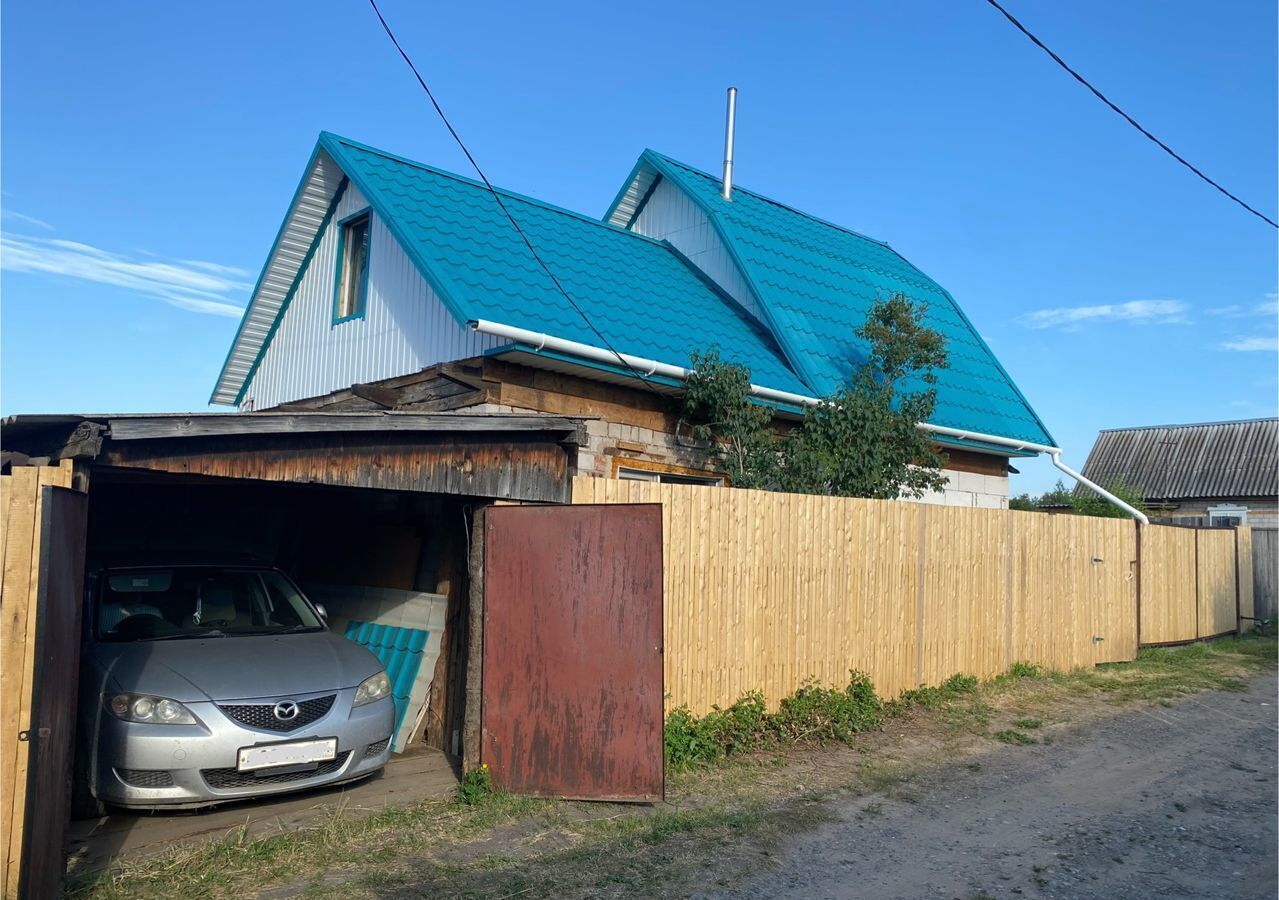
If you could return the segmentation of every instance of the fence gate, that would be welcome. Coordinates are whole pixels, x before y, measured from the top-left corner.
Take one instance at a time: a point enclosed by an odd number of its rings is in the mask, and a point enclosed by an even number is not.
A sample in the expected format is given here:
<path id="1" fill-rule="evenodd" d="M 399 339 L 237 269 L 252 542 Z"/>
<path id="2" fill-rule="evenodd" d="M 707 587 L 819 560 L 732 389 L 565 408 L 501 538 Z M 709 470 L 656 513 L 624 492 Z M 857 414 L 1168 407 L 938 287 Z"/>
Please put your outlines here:
<path id="1" fill-rule="evenodd" d="M 85 494 L 70 490 L 70 468 L 24 467 L 3 478 L 3 579 L 0 583 L 0 606 L 2 610 L 3 730 L 3 791 L 0 795 L 0 851 L 3 855 L 0 877 L 5 897 L 41 898 L 57 896 L 65 867 L 64 841 L 69 809 L 78 679 L 87 499 Z"/>
<path id="2" fill-rule="evenodd" d="M 489 766 L 495 786 L 520 794 L 604 800 L 653 801 L 664 798 L 663 725 L 663 579 L 661 506 L 651 505 L 492 507 L 486 510 L 484 536 L 482 721 L 480 759 Z"/>

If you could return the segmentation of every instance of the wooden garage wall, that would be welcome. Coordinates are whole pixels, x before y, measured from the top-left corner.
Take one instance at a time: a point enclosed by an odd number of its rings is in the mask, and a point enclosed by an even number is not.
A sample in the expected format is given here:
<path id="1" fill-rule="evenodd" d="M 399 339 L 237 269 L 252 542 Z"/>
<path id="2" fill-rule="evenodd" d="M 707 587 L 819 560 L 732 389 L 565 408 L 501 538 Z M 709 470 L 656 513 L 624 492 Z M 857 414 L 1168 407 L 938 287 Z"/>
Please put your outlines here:
<path id="1" fill-rule="evenodd" d="M 0 755 L 0 864 L 0 881 L 6 898 L 18 896 L 19 860 L 22 852 L 30 749 L 32 742 L 19 739 L 19 734 L 30 728 L 32 712 L 37 597 L 40 553 L 41 488 L 45 486 L 72 487 L 72 463 L 66 460 L 58 467 L 17 467 L 11 475 L 0 476 L 0 549 L 3 565 L 0 587 Z"/>
<path id="2" fill-rule="evenodd" d="M 1137 535 L 1131 521 L 648 483 L 581 477 L 574 480 L 574 503 L 659 503 L 663 505 L 665 572 L 665 673 L 669 708 L 687 705 L 698 713 L 731 702 L 748 690 L 762 690 L 773 705 L 810 677 L 834 684 L 846 683 L 850 667 L 866 672 L 885 697 L 959 673 L 989 677 L 1022 660 L 1059 669 L 1134 658 L 1137 647 Z"/>

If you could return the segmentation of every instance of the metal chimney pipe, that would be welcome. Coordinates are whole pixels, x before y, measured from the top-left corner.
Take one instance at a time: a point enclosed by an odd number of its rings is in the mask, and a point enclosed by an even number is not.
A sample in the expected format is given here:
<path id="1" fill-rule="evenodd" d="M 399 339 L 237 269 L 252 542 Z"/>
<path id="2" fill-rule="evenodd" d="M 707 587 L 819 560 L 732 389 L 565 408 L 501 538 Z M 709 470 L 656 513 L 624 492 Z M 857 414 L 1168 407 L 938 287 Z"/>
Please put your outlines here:
<path id="1" fill-rule="evenodd" d="M 733 153 L 735 122 L 735 109 L 737 90 L 734 86 L 727 89 L 727 110 L 726 123 L 725 154 L 723 168 L 722 197 L 727 201 L 731 201 L 732 187 Z"/>

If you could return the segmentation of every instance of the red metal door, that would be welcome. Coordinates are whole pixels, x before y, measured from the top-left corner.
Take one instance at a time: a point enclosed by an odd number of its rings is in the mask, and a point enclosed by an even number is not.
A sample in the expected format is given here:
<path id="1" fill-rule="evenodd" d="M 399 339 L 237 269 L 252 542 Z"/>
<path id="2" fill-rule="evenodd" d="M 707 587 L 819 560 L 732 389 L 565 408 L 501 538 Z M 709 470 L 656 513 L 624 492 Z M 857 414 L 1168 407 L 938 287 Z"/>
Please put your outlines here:
<path id="1" fill-rule="evenodd" d="M 488 508 L 485 519 L 481 760 L 489 766 L 495 785 L 511 792 L 540 796 L 639 801 L 664 799 L 663 727 L 663 586 L 661 506 L 647 504 Z"/>

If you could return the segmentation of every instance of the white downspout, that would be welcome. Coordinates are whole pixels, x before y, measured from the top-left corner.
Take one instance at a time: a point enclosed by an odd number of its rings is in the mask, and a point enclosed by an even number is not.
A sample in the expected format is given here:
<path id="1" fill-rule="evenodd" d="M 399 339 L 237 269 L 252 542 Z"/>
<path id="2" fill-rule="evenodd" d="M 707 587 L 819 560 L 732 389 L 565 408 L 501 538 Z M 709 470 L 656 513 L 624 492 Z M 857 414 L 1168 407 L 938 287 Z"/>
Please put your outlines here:
<path id="1" fill-rule="evenodd" d="M 474 320 L 467 324 L 476 331 L 529 345 L 537 351 L 546 349 L 609 364 L 622 364 L 642 376 L 658 375 L 683 382 L 692 374 L 692 370 L 659 362 L 654 360 L 621 353 L 524 329 L 485 320 Z M 1149 524 L 1148 516 L 1064 464 L 1060 458 L 1062 450 L 1053 446 L 928 423 L 917 423 L 917 429 L 959 440 L 967 440 L 1049 455 L 1055 467 L 1131 515 L 1142 524 Z M 796 406 L 816 406 L 821 402 L 818 398 L 781 391 L 750 384 L 751 394 L 764 399 Z"/>

